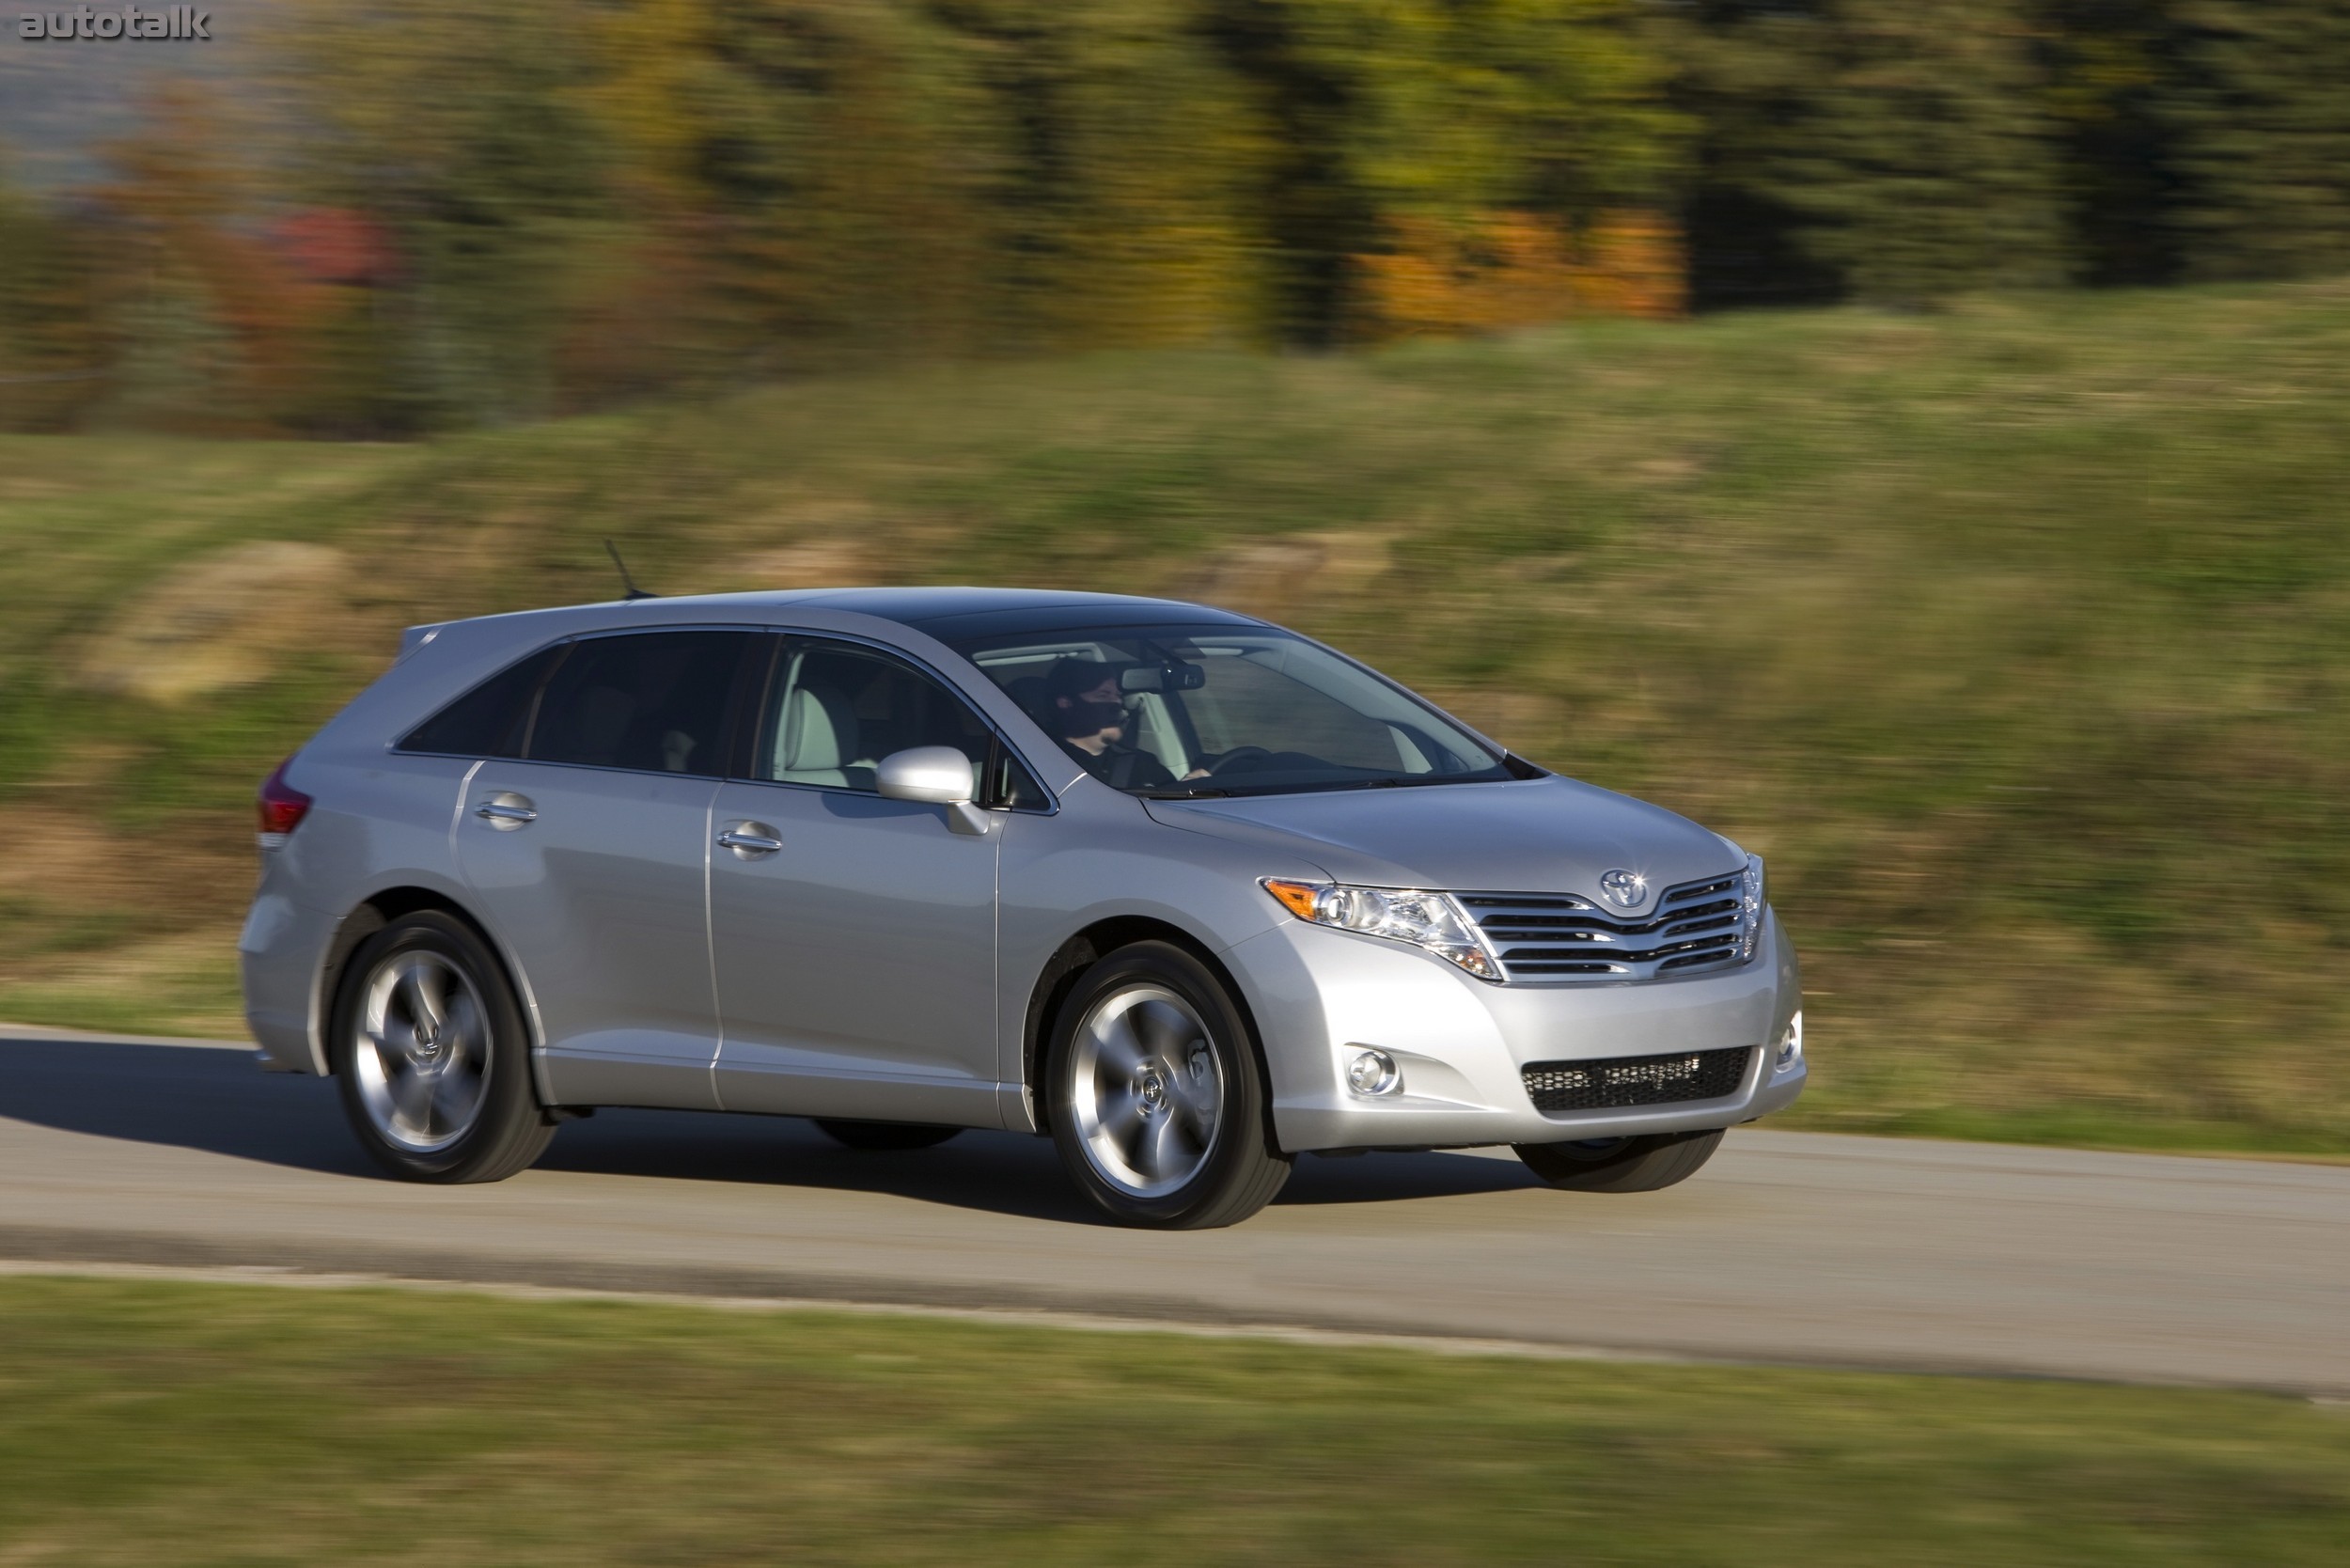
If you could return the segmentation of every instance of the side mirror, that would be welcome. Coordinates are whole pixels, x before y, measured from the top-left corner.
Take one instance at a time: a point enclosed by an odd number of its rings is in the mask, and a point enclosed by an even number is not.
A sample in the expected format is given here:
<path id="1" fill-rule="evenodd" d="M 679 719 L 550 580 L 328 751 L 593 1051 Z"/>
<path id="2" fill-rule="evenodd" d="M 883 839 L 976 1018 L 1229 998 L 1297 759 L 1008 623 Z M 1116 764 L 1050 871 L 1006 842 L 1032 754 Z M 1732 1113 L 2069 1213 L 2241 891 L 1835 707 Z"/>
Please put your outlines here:
<path id="1" fill-rule="evenodd" d="M 879 762 L 876 772 L 877 792 L 885 798 L 946 806 L 948 825 L 958 834 L 983 836 L 989 831 L 990 818 L 974 805 L 974 767 L 970 759 L 954 747 L 938 745 L 910 748 L 890 754 Z"/>

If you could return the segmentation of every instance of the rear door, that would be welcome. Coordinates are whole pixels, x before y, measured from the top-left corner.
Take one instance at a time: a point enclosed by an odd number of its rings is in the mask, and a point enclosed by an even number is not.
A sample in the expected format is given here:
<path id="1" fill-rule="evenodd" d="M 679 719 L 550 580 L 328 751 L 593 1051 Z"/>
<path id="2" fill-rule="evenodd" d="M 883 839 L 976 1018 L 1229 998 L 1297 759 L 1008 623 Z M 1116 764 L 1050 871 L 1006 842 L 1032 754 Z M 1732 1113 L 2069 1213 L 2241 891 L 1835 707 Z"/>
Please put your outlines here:
<path id="1" fill-rule="evenodd" d="M 1018 814 L 993 810 L 985 837 L 952 832 L 944 807 L 885 799 L 875 790 L 874 768 L 889 753 L 919 745 L 952 745 L 971 760 L 975 776 L 1006 768 L 991 729 L 948 684 L 889 651 L 844 640 L 797 635 L 781 638 L 760 701 L 748 778 L 722 786 L 714 809 L 711 878 L 713 947 L 725 1038 L 717 1075 L 726 1109 L 995 1125 L 995 905 L 997 849 Z"/>
<path id="2" fill-rule="evenodd" d="M 546 1079 L 557 1103 L 716 1107 L 711 1074 L 718 1042 L 706 906 L 711 812 L 725 761 L 736 682 L 747 653 L 765 641 L 744 630 L 661 629 L 585 636 L 568 647 L 540 693 L 520 760 L 486 760 L 471 775 L 456 831 L 460 863 L 485 917 L 522 966 L 545 1042 Z"/>

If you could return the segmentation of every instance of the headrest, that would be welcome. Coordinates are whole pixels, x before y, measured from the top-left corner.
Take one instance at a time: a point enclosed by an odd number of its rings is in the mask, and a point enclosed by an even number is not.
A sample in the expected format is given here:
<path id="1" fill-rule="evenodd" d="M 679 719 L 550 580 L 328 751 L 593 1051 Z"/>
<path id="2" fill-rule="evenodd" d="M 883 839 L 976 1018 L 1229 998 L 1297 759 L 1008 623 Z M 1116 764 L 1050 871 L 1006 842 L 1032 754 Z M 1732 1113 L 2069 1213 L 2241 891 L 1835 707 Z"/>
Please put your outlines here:
<path id="1" fill-rule="evenodd" d="M 824 686 L 801 686 L 791 690 L 783 705 L 776 749 L 776 775 L 782 776 L 843 768 L 858 757 L 859 725 L 852 705 L 842 694 Z"/>

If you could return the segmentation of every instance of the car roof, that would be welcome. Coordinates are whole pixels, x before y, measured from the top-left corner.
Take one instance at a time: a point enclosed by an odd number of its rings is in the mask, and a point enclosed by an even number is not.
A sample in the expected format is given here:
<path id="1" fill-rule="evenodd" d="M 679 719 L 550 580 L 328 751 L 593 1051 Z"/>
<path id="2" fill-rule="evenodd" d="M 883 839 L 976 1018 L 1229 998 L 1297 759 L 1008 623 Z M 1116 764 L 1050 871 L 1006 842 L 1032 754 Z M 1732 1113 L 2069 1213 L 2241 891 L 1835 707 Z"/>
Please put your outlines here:
<path id="1" fill-rule="evenodd" d="M 758 604 L 802 609 L 814 608 L 863 614 L 905 624 L 948 643 L 969 637 L 1058 632 L 1081 627 L 1179 624 L 1262 625 L 1254 618 L 1184 601 L 1049 589 L 964 587 L 871 587 L 708 595 L 695 600 L 666 600 L 668 605 L 697 602 L 734 607 Z"/>

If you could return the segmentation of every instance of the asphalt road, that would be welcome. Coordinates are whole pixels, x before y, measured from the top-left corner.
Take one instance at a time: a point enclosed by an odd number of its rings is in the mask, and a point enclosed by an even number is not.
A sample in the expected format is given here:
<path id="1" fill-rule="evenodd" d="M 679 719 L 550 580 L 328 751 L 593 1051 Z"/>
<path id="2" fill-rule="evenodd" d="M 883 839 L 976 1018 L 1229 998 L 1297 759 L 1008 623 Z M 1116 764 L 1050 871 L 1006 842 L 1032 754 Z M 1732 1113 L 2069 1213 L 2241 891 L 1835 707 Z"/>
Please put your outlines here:
<path id="1" fill-rule="evenodd" d="M 1484 1152 L 1306 1159 L 1275 1207 L 1237 1229 L 1183 1235 L 1128 1231 L 1093 1222 L 1042 1140 L 976 1132 L 918 1153 L 841 1151 L 800 1121 L 615 1110 L 563 1128 L 540 1168 L 497 1186 L 432 1189 L 377 1178 L 348 1137 L 330 1083 L 260 1074 L 246 1052 L 155 1044 L 0 1038 L 0 1258 L 267 1267 L 582 1287 L 998 1308 L 1487 1339 L 1708 1358 L 2244 1386 L 2350 1396 L 2350 1168 L 1740 1131 L 1696 1180 L 1663 1194 L 1576 1196 L 1537 1187 L 1514 1160 Z"/>

